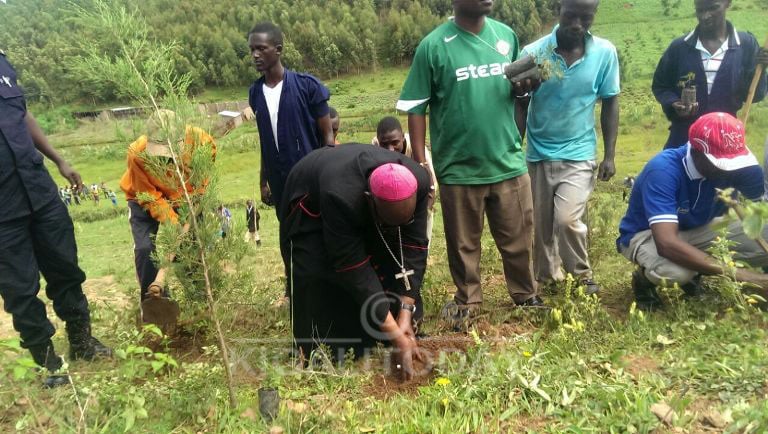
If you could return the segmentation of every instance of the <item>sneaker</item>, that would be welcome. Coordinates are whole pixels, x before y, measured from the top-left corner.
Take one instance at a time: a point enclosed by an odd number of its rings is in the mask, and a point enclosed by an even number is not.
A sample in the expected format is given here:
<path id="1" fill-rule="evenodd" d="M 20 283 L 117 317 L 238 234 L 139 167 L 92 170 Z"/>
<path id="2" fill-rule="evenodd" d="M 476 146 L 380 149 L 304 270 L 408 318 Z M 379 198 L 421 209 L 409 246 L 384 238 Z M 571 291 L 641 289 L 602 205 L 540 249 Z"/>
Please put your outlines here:
<path id="1" fill-rule="evenodd" d="M 636 308 L 646 312 L 650 312 L 663 309 L 664 305 L 656 290 L 656 286 L 651 281 L 646 278 L 642 269 L 638 269 L 633 272 L 632 279 L 632 288 L 635 296 Z"/>
<path id="2" fill-rule="evenodd" d="M 581 284 L 585 287 L 584 293 L 588 296 L 590 296 L 594 294 L 598 294 L 600 292 L 601 288 L 598 283 L 597 283 L 591 278 L 585 278 L 581 280 Z"/>

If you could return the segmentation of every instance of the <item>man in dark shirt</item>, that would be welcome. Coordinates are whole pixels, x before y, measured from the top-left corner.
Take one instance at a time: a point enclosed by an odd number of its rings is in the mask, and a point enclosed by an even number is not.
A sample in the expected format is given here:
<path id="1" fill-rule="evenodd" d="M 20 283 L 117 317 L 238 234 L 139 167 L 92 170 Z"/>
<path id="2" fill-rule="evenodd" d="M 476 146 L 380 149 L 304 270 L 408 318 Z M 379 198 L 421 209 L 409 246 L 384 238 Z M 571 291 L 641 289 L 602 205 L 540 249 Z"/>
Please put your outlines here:
<path id="1" fill-rule="evenodd" d="M 82 186 L 82 179 L 53 148 L 31 114 L 27 110 L 24 94 L 18 84 L 15 70 L 0 50 L 0 193 L 3 203 L 0 207 L 0 294 L 3 298 L 5 310 L 12 315 L 14 327 L 20 334 L 23 347 L 29 349 L 36 363 L 52 373 L 45 381 L 45 386 L 52 387 L 69 383 L 67 376 L 54 374 L 64 363 L 55 352 L 51 339 L 54 334 L 53 326 L 46 316 L 45 304 L 36 297 L 40 288 L 39 277 L 41 272 L 47 283 L 46 294 L 52 300 L 55 312 L 65 322 L 70 345 L 70 358 L 91 360 L 98 356 L 108 356 L 111 351 L 92 336 L 88 303 L 81 286 L 86 276 L 78 265 L 74 228 L 64 203 L 58 198 L 57 187 L 44 166 L 42 153 L 56 164 L 61 174 L 74 186 Z"/>
<path id="2" fill-rule="evenodd" d="M 292 167 L 308 153 L 325 145 L 334 145 L 334 138 L 328 105 L 329 91 L 318 79 L 311 75 L 291 71 L 282 65 L 283 36 L 281 30 L 271 22 L 258 23 L 249 33 L 248 41 L 254 65 L 262 75 L 249 89 L 249 104 L 255 115 L 260 138 L 261 160 L 260 182 L 262 201 L 279 209 L 285 182 Z"/>
<path id="3" fill-rule="evenodd" d="M 759 47 L 757 40 L 751 33 L 738 31 L 726 18 L 726 13 L 731 4 L 731 0 L 694 0 L 698 25 L 692 32 L 673 41 L 662 56 L 653 77 L 652 91 L 670 122 L 670 133 L 664 149 L 686 145 L 688 129 L 698 117 L 710 112 L 724 112 L 735 116 L 744 103 L 757 65 L 768 65 L 768 50 Z M 695 85 L 696 103 L 687 103 L 682 100 L 682 89 L 687 85 Z M 756 91 L 754 102 L 760 101 L 765 97 L 768 86 L 764 72 Z"/>
<path id="4" fill-rule="evenodd" d="M 404 155 L 370 145 L 350 144 L 334 148 L 326 148 L 312 152 L 295 166 L 287 180 L 283 204 L 279 211 L 281 248 L 289 280 L 294 339 L 305 357 L 322 342 L 335 350 L 333 356 L 341 359 L 349 348 L 359 356 L 378 341 L 389 341 L 397 348 L 398 364 L 405 378 L 412 376 L 412 357 L 418 353 L 413 325 L 423 314 L 420 293 L 427 260 L 428 244 L 426 233 L 428 195 L 430 191 L 430 178 L 426 170 Z"/>

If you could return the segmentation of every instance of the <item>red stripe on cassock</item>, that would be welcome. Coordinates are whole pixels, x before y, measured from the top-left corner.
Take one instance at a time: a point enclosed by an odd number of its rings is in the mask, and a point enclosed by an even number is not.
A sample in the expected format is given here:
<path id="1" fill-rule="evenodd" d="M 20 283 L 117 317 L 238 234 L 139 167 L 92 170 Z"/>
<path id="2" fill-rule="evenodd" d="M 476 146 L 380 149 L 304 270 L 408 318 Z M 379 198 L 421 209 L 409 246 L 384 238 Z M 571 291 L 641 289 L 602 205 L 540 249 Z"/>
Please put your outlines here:
<path id="1" fill-rule="evenodd" d="M 357 264 L 342 268 L 342 269 L 337 270 L 335 271 L 339 273 L 342 272 L 347 272 L 361 267 L 367 263 L 372 258 L 369 254 L 364 260 Z"/>
<path id="2" fill-rule="evenodd" d="M 413 245 L 404 243 L 403 246 L 404 247 L 405 247 L 418 250 L 428 250 L 428 247 L 424 246 Z"/>
<path id="3" fill-rule="evenodd" d="M 304 212 L 309 216 L 313 218 L 319 218 L 321 215 L 321 213 L 313 213 L 306 208 L 303 203 L 303 198 L 301 202 L 299 202 L 299 205 Z"/>

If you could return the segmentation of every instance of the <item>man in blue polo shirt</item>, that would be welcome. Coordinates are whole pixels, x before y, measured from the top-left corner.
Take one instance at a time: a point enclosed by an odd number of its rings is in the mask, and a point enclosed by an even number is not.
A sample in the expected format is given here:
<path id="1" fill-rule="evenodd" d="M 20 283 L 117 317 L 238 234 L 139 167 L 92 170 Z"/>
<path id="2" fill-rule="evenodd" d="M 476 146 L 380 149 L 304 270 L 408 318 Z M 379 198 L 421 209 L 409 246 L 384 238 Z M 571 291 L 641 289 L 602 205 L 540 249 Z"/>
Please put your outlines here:
<path id="1" fill-rule="evenodd" d="M 550 34 L 525 47 L 521 55 L 531 54 L 537 62 L 551 65 L 552 76 L 530 95 L 530 101 L 521 97 L 516 105 L 516 116 L 520 124 L 527 117 L 527 125 L 520 125 L 521 132 L 528 135 L 527 159 L 533 194 L 535 230 L 534 235 L 534 273 L 538 282 L 556 284 L 564 279 L 561 267 L 580 281 L 588 294 L 598 293 L 599 287 L 593 278 L 587 252 L 587 225 L 581 220 L 594 185 L 596 169 L 600 180 L 607 181 L 615 174 L 614 153 L 618 130 L 619 109 L 618 96 L 620 90 L 618 57 L 615 47 L 607 40 L 594 36 L 588 32 L 596 14 L 599 0 L 562 0 L 559 23 Z M 601 123 L 604 146 L 604 158 L 598 169 L 594 108 L 599 99 L 601 103 Z"/>
<path id="2" fill-rule="evenodd" d="M 728 113 L 709 113 L 699 118 L 690 128 L 688 145 L 679 148 L 664 150 L 651 159 L 637 178 L 631 194 L 627 212 L 620 224 L 617 246 L 622 255 L 641 267 L 633 275 L 632 283 L 638 309 L 653 310 L 663 305 L 654 287 L 678 284 L 689 294 L 695 293 L 697 286 L 694 281 L 699 275 L 721 274 L 724 267 L 704 251 L 716 236 L 708 224 L 726 211 L 726 206 L 717 199 L 716 188 L 734 188 L 750 200 L 759 200 L 763 194 L 762 171 L 755 157 L 744 144 L 745 135 L 743 124 Z M 768 265 L 768 255 L 754 241 L 746 237 L 740 224 L 736 222 L 728 226 L 728 239 L 734 241 L 735 258 L 757 267 Z M 739 280 L 753 283 L 764 289 L 768 287 L 768 275 L 739 268 L 735 276 Z M 768 235 L 768 228 L 763 236 Z"/>

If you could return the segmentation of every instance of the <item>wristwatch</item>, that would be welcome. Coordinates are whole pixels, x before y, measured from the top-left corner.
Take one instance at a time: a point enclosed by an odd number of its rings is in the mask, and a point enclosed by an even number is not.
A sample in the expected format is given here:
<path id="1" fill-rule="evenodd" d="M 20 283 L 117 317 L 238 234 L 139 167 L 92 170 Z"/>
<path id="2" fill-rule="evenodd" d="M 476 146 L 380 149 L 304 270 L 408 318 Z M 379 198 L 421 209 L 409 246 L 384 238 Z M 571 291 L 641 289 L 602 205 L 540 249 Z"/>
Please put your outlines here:
<path id="1" fill-rule="evenodd" d="M 415 313 L 416 309 L 416 305 L 413 304 L 401 303 L 401 309 L 409 311 L 412 313 Z"/>

